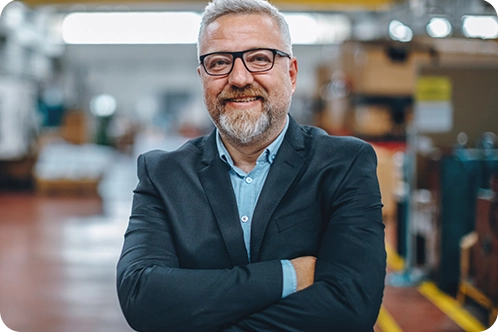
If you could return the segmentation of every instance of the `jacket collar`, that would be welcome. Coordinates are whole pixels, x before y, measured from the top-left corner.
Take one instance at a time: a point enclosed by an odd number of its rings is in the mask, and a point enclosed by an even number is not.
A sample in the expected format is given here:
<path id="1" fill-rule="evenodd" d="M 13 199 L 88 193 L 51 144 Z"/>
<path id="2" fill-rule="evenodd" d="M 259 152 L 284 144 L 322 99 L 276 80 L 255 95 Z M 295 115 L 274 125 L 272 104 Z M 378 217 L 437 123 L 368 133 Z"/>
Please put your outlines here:
<path id="1" fill-rule="evenodd" d="M 305 161 L 305 135 L 300 127 L 293 118 L 289 116 L 289 127 L 284 139 L 271 168 L 256 205 L 251 232 L 251 261 L 258 261 L 261 247 L 268 224 L 274 212 L 300 171 Z M 205 139 L 202 160 L 204 165 L 199 172 L 199 176 L 218 224 L 232 262 L 234 266 L 248 263 L 247 254 L 244 243 L 242 229 L 240 225 L 235 196 L 231 184 L 228 171 L 229 166 L 220 159 L 216 144 L 216 130 Z"/>
<path id="2" fill-rule="evenodd" d="M 288 118 L 289 123 L 287 132 L 283 140 L 288 142 L 296 152 L 300 151 L 305 149 L 305 136 L 301 128 L 293 118 L 290 114 Z M 202 162 L 205 164 L 209 164 L 218 156 L 218 152 L 216 140 L 217 131 L 215 128 L 212 133 L 205 138 L 203 146 L 203 151 Z"/>

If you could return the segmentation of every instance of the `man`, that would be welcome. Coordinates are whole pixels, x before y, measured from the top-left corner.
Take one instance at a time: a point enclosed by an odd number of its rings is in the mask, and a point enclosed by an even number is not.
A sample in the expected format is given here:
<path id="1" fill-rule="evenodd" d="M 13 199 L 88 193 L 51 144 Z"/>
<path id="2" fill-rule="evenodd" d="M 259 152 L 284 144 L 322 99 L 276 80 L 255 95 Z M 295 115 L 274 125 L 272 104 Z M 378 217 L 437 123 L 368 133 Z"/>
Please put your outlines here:
<path id="1" fill-rule="evenodd" d="M 382 222 L 380 197 L 376 174 L 376 158 L 372 148 L 359 139 L 332 137 L 317 128 L 298 125 L 288 114 L 291 98 L 295 90 L 298 67 L 292 52 L 288 27 L 278 10 L 264 0 L 214 0 L 206 8 L 200 30 L 198 44 L 200 63 L 198 71 L 202 84 L 206 107 L 217 129 L 209 136 L 195 139 L 173 152 L 153 151 L 140 156 L 138 162 L 139 183 L 135 191 L 132 211 L 118 268 L 118 293 L 123 312 L 131 327 L 140 331 L 372 331 L 382 300 L 385 272 L 384 227 Z"/>

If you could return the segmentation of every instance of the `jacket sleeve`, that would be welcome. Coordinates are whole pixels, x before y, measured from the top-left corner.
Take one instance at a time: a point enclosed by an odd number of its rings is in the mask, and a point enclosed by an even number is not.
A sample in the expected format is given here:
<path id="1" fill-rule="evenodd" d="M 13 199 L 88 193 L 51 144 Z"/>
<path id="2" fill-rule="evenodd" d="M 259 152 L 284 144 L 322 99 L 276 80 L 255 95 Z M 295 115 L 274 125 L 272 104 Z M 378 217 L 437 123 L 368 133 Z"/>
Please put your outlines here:
<path id="1" fill-rule="evenodd" d="M 364 145 L 352 162 L 336 193 L 332 197 L 333 212 L 325 231 L 316 262 L 314 285 L 285 298 L 266 309 L 248 316 L 229 327 L 224 331 L 274 331 L 278 330 L 293 331 L 372 331 L 379 312 L 383 294 L 386 263 L 386 257 L 384 241 L 384 228 L 381 211 L 382 207 L 376 174 L 376 157 L 371 145 Z"/>
<path id="2" fill-rule="evenodd" d="M 122 252 L 117 267 L 117 287 L 120 304 L 125 317 L 132 328 L 139 331 L 215 331 L 236 320 L 255 312 L 260 311 L 281 299 L 282 274 L 280 261 L 276 260 L 223 269 L 188 269 L 180 268 L 179 261 L 167 215 L 153 185 L 148 176 L 145 158 L 141 156 L 138 163 L 139 183 L 134 192 L 133 205 L 129 223 L 125 236 Z"/>

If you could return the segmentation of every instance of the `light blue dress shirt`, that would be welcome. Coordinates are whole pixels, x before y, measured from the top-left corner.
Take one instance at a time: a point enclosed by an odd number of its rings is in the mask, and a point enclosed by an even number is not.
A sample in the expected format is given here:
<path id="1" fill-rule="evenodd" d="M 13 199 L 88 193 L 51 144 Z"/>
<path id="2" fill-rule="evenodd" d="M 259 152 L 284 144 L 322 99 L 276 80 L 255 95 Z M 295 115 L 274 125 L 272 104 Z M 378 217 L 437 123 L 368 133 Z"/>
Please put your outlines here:
<path id="1" fill-rule="evenodd" d="M 245 245 L 250 261 L 251 225 L 255 207 L 260 193 L 265 182 L 267 176 L 288 128 L 289 120 L 287 119 L 286 125 L 280 134 L 262 153 L 258 158 L 256 162 L 256 166 L 248 173 L 235 166 L 233 161 L 229 153 L 223 143 L 218 132 L 216 136 L 217 140 L 217 147 L 221 159 L 230 166 L 229 173 L 237 203 L 239 218 L 243 232 Z M 283 281 L 282 298 L 296 291 L 297 287 L 297 279 L 295 270 L 292 264 L 289 260 L 281 260 L 283 276 Z"/>

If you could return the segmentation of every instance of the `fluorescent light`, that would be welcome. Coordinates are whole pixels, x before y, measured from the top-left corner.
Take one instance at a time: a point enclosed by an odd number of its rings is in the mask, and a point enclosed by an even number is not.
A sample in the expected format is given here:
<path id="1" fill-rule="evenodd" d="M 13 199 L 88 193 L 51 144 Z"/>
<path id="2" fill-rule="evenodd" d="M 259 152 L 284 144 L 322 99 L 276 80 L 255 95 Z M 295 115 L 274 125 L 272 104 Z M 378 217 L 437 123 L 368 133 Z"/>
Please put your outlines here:
<path id="1" fill-rule="evenodd" d="M 463 22 L 462 26 L 462 30 L 463 34 L 467 37 L 472 38 L 493 39 L 498 37 L 498 22 L 497 17 L 493 16 L 473 16 L 467 15 L 462 17 Z"/>
<path id="2" fill-rule="evenodd" d="M 62 39 L 67 44 L 195 44 L 201 19 L 200 14 L 193 12 L 75 12 L 69 14 L 63 19 L 62 28 Z M 289 25 L 293 44 L 339 43 L 349 38 L 351 34 L 351 25 L 348 19 L 342 15 L 317 15 L 302 13 L 289 13 L 284 14 Z"/>
<path id="3" fill-rule="evenodd" d="M 436 18 L 432 18 L 426 27 L 427 32 L 431 37 L 436 38 L 443 38 L 449 36 L 452 31 L 452 28 L 450 22 L 445 18 L 440 18 L 434 17 Z"/>
<path id="4" fill-rule="evenodd" d="M 64 19 L 62 25 L 62 34 L 64 42 L 68 44 L 179 44 L 196 43 L 198 30 L 200 22 L 200 15 L 194 12 L 100 12 L 86 13 L 80 12 L 78 13 L 70 13 Z"/>
<path id="5" fill-rule="evenodd" d="M 413 33 L 412 29 L 405 25 L 401 22 L 397 20 L 392 20 L 389 25 L 389 31 L 390 37 L 394 40 L 395 40 L 403 42 L 407 42 L 411 41 L 413 37 Z"/>
<path id="6" fill-rule="evenodd" d="M 293 44 L 299 44 L 303 45 L 310 44 L 330 44 L 343 42 L 343 41 L 351 37 L 351 23 L 345 15 L 335 14 L 318 14 L 296 13 L 284 13 L 284 16 L 288 24 Z"/>
<path id="7" fill-rule="evenodd" d="M 285 14 L 285 18 L 289 26 L 289 29 L 291 34 L 291 38 L 294 44 L 312 44 L 316 42 L 318 38 L 318 25 L 317 21 L 313 16 L 306 14 Z"/>
<path id="8" fill-rule="evenodd" d="M 352 32 L 352 28 L 350 19 L 346 15 L 336 14 L 315 14 L 318 22 L 318 36 L 317 43 L 326 44 L 341 43 L 351 38 Z"/>

